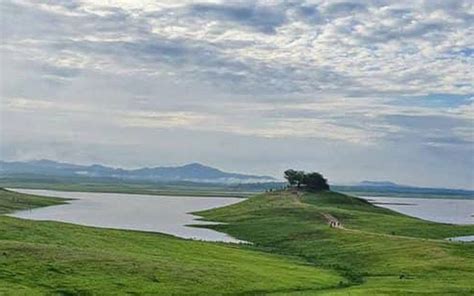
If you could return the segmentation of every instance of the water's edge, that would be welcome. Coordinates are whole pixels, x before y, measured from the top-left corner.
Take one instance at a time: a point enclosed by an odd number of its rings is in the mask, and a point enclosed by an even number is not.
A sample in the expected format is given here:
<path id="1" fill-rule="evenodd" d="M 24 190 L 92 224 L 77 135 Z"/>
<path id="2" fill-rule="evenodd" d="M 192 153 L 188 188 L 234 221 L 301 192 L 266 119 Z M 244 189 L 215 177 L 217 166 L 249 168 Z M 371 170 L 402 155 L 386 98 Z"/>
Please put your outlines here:
<path id="1" fill-rule="evenodd" d="M 470 225 L 474 224 L 474 200 L 466 199 L 430 199 L 398 197 L 363 196 L 358 196 L 363 199 L 364 199 L 377 206 L 386 208 L 400 213 L 409 216 L 427 221 L 460 225 Z M 463 242 L 474 242 L 474 234 L 472 235 L 446 238 L 445 240 Z"/>
<path id="2" fill-rule="evenodd" d="M 7 216 L 31 220 L 65 222 L 79 225 L 106 228 L 162 233 L 186 239 L 240 244 L 249 242 L 239 240 L 227 234 L 212 229 L 201 227 L 192 227 L 200 225 L 213 224 L 218 222 L 202 221 L 201 217 L 191 213 L 224 206 L 244 201 L 242 198 L 196 197 L 182 196 L 176 197 L 153 195 L 145 195 L 116 193 L 79 192 L 10 188 L 7 190 L 33 195 L 55 197 L 67 200 L 66 204 L 55 205 L 27 210 L 23 210 L 8 214 Z"/>

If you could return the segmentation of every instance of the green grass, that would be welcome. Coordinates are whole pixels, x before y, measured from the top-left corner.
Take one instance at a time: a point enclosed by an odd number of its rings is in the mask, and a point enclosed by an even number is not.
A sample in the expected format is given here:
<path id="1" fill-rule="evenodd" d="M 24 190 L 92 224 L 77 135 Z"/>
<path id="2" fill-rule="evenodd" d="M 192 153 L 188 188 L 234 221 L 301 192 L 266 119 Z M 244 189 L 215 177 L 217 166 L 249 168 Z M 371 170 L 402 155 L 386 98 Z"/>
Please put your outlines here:
<path id="1" fill-rule="evenodd" d="M 0 214 L 10 213 L 14 211 L 23 210 L 40 207 L 62 204 L 66 202 L 64 199 L 49 197 L 34 196 L 30 195 L 22 194 L 4 189 L 0 187 Z"/>
<path id="2" fill-rule="evenodd" d="M 363 200 L 332 192 L 305 195 L 299 197 L 289 192 L 276 192 L 272 194 L 263 194 L 240 203 L 222 208 L 198 213 L 210 220 L 228 222 L 224 224 L 211 227 L 226 232 L 240 239 L 254 242 L 257 247 L 268 252 L 286 255 L 295 255 L 316 266 L 336 270 L 350 282 L 351 286 L 324 292 L 329 294 L 346 295 L 418 295 L 425 294 L 450 295 L 472 295 L 474 291 L 474 244 L 451 243 L 440 239 L 453 236 L 474 234 L 474 226 L 461 226 L 433 223 L 405 216 L 382 208 L 376 207 Z M 335 229 L 328 226 L 323 214 L 331 214 L 342 222 L 345 229 Z"/>
<path id="3" fill-rule="evenodd" d="M 446 237 L 474 234 L 474 226 L 461 226 L 433 223 L 405 216 L 370 204 L 366 201 L 338 193 L 328 192 L 298 196 L 289 192 L 273 192 L 257 196 L 227 207 L 200 212 L 205 219 L 226 222 L 226 224 L 207 226 L 230 234 L 240 239 L 254 242 L 253 245 L 232 245 L 184 240 L 161 234 L 93 228 L 61 223 L 32 221 L 0 216 L 0 295 L 40 295 L 47 294 L 70 295 L 119 295 L 123 294 L 142 295 L 259 295 L 263 294 L 286 295 L 474 295 L 474 244 L 443 241 Z M 0 211 L 4 213 L 23 208 L 52 205 L 63 201 L 51 198 L 43 198 L 0 190 Z M 329 228 L 324 214 L 329 214 L 342 221 L 344 229 Z"/>
<path id="4" fill-rule="evenodd" d="M 0 215 L 0 295 L 120 295 L 124 294 L 139 295 L 147 294 L 158 295 L 238 295 L 267 293 L 312 292 L 335 287 L 344 279 L 333 271 L 312 266 L 298 258 L 266 253 L 236 245 L 191 241 L 160 234 L 93 228 L 53 222 L 43 222 L 23 220 Z M 60 203 L 57 199 L 43 198 L 0 190 L 0 201 L 2 213 L 39 206 L 44 206 Z"/>

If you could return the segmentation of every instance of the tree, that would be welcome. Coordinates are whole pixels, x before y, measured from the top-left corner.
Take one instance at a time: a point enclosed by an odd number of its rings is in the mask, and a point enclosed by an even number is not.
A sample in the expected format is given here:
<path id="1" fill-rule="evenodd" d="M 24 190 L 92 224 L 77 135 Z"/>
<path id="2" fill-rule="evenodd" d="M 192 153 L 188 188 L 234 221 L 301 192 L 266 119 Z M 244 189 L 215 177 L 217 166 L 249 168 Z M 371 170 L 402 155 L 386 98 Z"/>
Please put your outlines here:
<path id="1" fill-rule="evenodd" d="M 305 172 L 303 171 L 297 171 L 296 174 L 295 179 L 296 177 L 296 184 L 298 189 L 300 188 L 303 183 L 304 185 Z"/>
<path id="2" fill-rule="evenodd" d="M 284 176 L 287 180 L 291 187 L 296 185 L 299 189 L 303 183 L 304 178 L 305 174 L 303 171 L 296 171 L 291 169 L 284 171 Z"/>
<path id="3" fill-rule="evenodd" d="M 287 180 L 291 187 L 292 186 L 296 185 L 296 179 L 297 171 L 296 171 L 292 169 L 289 169 L 285 171 L 284 174 L 285 179 Z"/>
<path id="4" fill-rule="evenodd" d="M 303 183 L 309 191 L 310 190 L 314 191 L 329 190 L 330 188 L 326 179 L 319 173 L 315 172 L 313 172 L 304 175 Z"/>
<path id="5" fill-rule="evenodd" d="M 284 171 L 284 176 L 290 185 L 291 186 L 296 186 L 299 190 L 302 186 L 308 190 L 314 191 L 329 190 L 330 188 L 326 180 L 321 174 L 316 172 L 306 173 L 303 171 L 298 171 L 291 169 Z"/>

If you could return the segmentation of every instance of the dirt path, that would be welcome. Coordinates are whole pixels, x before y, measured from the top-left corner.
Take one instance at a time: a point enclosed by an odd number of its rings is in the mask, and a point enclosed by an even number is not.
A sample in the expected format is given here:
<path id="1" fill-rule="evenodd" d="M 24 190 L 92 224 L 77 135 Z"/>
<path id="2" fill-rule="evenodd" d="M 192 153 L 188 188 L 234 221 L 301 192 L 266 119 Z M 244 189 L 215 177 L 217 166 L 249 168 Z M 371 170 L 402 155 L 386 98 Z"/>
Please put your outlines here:
<path id="1" fill-rule="evenodd" d="M 397 235 L 382 233 L 366 231 L 357 229 L 345 228 L 339 220 L 331 214 L 320 212 L 323 216 L 327 222 L 329 226 L 334 228 L 343 229 L 346 231 L 354 233 L 361 233 L 368 234 L 376 236 L 381 236 L 386 237 L 391 239 L 395 238 L 399 238 L 411 240 L 419 240 L 421 239 L 426 241 L 439 242 L 443 242 L 448 243 L 443 239 L 434 239 L 414 237 L 401 235 Z M 300 200 L 304 193 L 298 192 L 293 192 L 290 196 L 296 205 L 304 207 L 307 206 L 312 206 L 312 205 L 304 203 Z"/>
<path id="2" fill-rule="evenodd" d="M 339 228 L 343 229 L 344 228 L 342 224 L 338 219 L 331 215 L 327 213 L 322 213 L 327 222 L 330 226 L 331 227 L 335 228 Z"/>
<path id="3" fill-rule="evenodd" d="M 344 228 L 341 222 L 336 218 L 330 214 L 326 213 L 320 213 L 323 215 L 330 227 L 344 229 Z M 301 200 L 302 195 L 304 194 L 300 191 L 294 191 L 290 193 L 290 196 L 295 205 L 302 206 L 309 206 L 308 204 L 304 204 Z"/>

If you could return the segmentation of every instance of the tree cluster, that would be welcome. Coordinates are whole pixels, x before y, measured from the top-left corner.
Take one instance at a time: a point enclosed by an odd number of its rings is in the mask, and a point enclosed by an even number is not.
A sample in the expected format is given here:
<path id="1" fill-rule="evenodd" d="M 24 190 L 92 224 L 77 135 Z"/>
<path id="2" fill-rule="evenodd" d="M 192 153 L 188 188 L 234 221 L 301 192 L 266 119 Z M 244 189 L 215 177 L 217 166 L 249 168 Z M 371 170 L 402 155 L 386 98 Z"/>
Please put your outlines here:
<path id="1" fill-rule="evenodd" d="M 298 171 L 291 169 L 284 171 L 284 176 L 287 181 L 291 187 L 297 187 L 298 189 L 303 188 L 312 191 L 316 191 L 329 190 L 330 188 L 326 180 L 320 173 L 314 172 L 307 173 L 303 171 Z"/>

